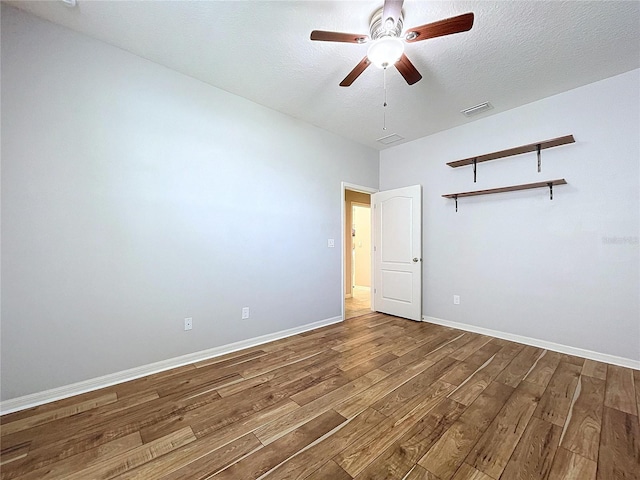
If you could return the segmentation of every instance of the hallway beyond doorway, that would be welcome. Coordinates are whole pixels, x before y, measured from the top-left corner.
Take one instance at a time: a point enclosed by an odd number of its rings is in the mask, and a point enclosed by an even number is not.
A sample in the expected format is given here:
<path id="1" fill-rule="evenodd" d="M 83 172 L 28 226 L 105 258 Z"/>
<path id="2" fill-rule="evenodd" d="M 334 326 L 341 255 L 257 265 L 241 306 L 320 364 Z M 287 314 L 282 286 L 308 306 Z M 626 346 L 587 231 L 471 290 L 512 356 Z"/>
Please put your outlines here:
<path id="1" fill-rule="evenodd" d="M 354 286 L 352 292 L 353 290 L 352 298 L 345 298 L 345 319 L 352 318 L 366 314 L 371 313 L 371 306 L 370 287 Z"/>

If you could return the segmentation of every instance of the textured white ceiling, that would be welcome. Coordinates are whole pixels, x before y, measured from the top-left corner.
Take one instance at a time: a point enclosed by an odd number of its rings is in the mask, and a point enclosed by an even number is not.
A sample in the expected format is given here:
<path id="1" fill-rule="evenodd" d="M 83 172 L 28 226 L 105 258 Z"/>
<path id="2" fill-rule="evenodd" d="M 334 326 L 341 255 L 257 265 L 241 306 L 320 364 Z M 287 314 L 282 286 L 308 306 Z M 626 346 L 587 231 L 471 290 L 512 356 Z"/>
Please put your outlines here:
<path id="1" fill-rule="evenodd" d="M 440 1 L 406 0 L 403 7 L 406 28 L 469 12 L 476 13 L 472 31 L 405 45 L 405 52 L 424 77 L 419 83 L 409 87 L 394 68 L 387 72 L 388 103 L 387 130 L 383 132 L 383 71 L 370 66 L 348 89 L 338 84 L 366 53 L 367 45 L 309 41 L 309 33 L 314 29 L 367 34 L 370 15 L 382 5 L 382 0 L 338 1 L 100 1 L 78 0 L 77 8 L 69 8 L 59 1 L 14 1 L 6 3 L 111 44 L 235 94 L 375 148 L 388 148 L 375 140 L 394 133 L 411 140 L 470 121 L 459 111 L 487 100 L 496 108 L 479 116 L 485 116 L 640 67 L 640 1 Z"/>

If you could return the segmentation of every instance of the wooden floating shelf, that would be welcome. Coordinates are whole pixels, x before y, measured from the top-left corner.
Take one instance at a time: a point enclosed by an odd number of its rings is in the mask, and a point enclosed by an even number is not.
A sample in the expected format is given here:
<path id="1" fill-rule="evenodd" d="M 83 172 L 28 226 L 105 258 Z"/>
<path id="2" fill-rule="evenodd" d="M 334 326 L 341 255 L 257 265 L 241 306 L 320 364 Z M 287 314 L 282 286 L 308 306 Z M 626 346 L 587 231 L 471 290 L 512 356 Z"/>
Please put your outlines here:
<path id="1" fill-rule="evenodd" d="M 573 135 L 568 135 L 560 137 L 517 147 L 468 158 L 447 163 L 450 167 L 455 168 L 498 159 L 519 154 L 541 150 L 575 142 Z"/>
<path id="2" fill-rule="evenodd" d="M 507 186 L 490 189 L 446 194 L 442 195 L 442 197 L 455 199 L 465 197 L 483 195 L 500 193 L 523 190 L 539 188 L 548 188 L 551 186 L 567 184 L 566 179 L 554 179 L 556 180 L 551 180 L 526 184 Z"/>

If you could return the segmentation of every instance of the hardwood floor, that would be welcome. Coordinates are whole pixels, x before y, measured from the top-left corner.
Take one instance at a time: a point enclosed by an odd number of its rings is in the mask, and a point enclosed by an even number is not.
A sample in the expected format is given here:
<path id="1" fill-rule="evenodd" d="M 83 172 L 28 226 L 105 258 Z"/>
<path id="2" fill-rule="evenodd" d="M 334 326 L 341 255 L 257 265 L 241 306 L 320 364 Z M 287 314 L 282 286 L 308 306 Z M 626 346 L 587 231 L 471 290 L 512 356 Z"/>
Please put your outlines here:
<path id="1" fill-rule="evenodd" d="M 235 479 L 300 479 L 512 480 L 522 479 L 581 480 L 640 479 L 640 372 L 476 334 L 374 313 L 285 339 L 1 417 L 1 479 Z"/>

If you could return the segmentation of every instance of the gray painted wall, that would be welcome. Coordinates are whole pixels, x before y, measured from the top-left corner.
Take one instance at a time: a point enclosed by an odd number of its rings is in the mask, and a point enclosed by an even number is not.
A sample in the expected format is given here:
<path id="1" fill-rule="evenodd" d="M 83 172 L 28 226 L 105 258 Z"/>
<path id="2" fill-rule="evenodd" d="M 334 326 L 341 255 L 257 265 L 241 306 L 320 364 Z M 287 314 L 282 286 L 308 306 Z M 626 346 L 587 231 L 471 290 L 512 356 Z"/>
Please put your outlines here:
<path id="1" fill-rule="evenodd" d="M 640 361 L 640 282 L 639 278 L 640 160 L 640 71 L 636 70 L 624 74 L 383 151 L 380 162 L 380 186 L 383 190 L 419 183 L 423 184 L 423 313 L 429 316 Z M 565 135 L 574 134 L 577 143 L 542 151 L 542 172 L 537 174 L 535 153 L 478 164 L 478 183 L 473 183 L 472 166 L 452 169 L 447 162 Z M 546 189 L 459 199 L 459 213 L 455 213 L 453 200 L 441 198 L 442 194 L 539 181 L 565 177 L 569 185 L 555 187 L 553 202 Z M 460 295 L 461 305 L 453 305 L 453 294 Z"/>
<path id="2" fill-rule="evenodd" d="M 8 399 L 341 315 L 341 181 L 377 188 L 379 153 L 117 49 L 2 5 L 2 399 Z M 183 318 L 193 317 L 193 331 L 183 332 Z M 250 320 L 240 320 L 243 305 L 252 308 Z M 327 249 L 327 238 L 336 239 L 336 248 Z"/>

